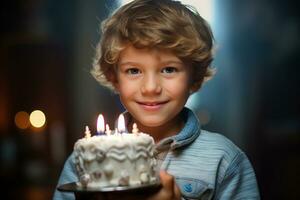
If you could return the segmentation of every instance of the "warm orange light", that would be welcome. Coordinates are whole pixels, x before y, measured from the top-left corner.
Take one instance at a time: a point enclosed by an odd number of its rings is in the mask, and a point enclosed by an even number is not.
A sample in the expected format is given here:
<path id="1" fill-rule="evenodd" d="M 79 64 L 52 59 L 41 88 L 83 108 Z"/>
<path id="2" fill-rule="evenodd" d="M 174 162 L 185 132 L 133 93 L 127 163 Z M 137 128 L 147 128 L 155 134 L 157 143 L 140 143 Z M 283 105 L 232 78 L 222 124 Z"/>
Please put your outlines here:
<path id="1" fill-rule="evenodd" d="M 118 131 L 121 133 L 126 131 L 125 124 L 125 119 L 123 115 L 124 114 L 120 114 L 118 120 Z"/>
<path id="2" fill-rule="evenodd" d="M 33 111 L 30 115 L 29 119 L 32 126 L 36 128 L 40 128 L 45 125 L 46 121 L 46 117 L 44 113 L 43 112 L 39 110 L 34 110 L 36 111 Z"/>
<path id="3" fill-rule="evenodd" d="M 105 132 L 105 125 L 104 118 L 102 114 L 99 114 L 97 121 L 97 133 L 101 134 Z"/>
<path id="4" fill-rule="evenodd" d="M 29 115 L 28 113 L 24 111 L 22 111 L 18 112 L 15 116 L 15 123 L 18 128 L 23 129 L 27 129 L 29 126 L 30 125 L 29 120 Z"/>

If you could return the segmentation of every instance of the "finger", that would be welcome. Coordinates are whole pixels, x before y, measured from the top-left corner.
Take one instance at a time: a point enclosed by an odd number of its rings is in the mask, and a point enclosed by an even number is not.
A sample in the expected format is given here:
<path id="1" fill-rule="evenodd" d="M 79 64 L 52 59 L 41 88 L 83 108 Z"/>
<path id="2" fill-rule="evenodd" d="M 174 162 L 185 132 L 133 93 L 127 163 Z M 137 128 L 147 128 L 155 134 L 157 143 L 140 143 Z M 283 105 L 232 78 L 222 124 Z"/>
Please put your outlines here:
<path id="1" fill-rule="evenodd" d="M 174 188 L 174 177 L 169 174 L 165 171 L 160 171 L 160 177 L 163 188 L 167 190 L 168 192 L 172 192 Z"/>
<path id="2" fill-rule="evenodd" d="M 161 181 L 164 188 L 168 194 L 171 194 L 173 200 L 174 199 L 181 199 L 181 193 L 179 187 L 177 185 L 173 176 L 169 174 L 165 171 L 161 171 L 160 174 Z"/>
<path id="3" fill-rule="evenodd" d="M 178 184 L 174 184 L 174 194 L 175 198 L 173 199 L 181 199 L 181 192 L 178 186 L 176 185 Z"/>

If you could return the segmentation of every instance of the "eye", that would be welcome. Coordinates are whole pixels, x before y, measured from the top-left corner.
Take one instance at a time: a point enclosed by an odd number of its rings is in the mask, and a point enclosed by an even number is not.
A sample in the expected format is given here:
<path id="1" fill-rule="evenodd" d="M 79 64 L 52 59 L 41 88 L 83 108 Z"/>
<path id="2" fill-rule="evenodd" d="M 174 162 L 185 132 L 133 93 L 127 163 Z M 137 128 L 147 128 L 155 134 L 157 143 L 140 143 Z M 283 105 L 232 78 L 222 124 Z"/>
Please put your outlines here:
<path id="1" fill-rule="evenodd" d="M 177 68 L 173 67 L 166 67 L 162 69 L 161 72 L 163 73 L 167 73 L 168 74 L 173 73 L 178 71 Z"/>
<path id="2" fill-rule="evenodd" d="M 126 70 L 126 73 L 130 75 L 134 75 L 139 74 L 142 72 L 137 68 L 130 68 Z"/>

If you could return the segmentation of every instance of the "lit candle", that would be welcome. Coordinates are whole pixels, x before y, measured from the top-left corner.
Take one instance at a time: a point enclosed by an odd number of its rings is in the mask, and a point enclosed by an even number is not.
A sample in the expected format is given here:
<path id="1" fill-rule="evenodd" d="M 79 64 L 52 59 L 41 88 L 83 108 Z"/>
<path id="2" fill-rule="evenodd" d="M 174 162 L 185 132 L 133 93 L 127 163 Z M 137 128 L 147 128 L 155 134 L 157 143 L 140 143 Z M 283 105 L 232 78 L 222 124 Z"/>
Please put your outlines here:
<path id="1" fill-rule="evenodd" d="M 132 132 L 133 134 L 138 135 L 139 131 L 137 127 L 137 125 L 135 122 L 133 125 Z"/>
<path id="2" fill-rule="evenodd" d="M 109 126 L 110 125 L 106 124 L 106 129 L 105 133 L 108 135 L 111 135 L 111 131 Z"/>
<path id="3" fill-rule="evenodd" d="M 126 131 L 125 124 L 125 119 L 123 115 L 124 114 L 120 114 L 118 120 L 118 129 L 117 127 L 118 132 L 123 133 L 127 132 Z"/>
<path id="4" fill-rule="evenodd" d="M 85 138 L 90 138 L 91 136 L 91 134 L 88 126 L 85 126 Z"/>
<path id="5" fill-rule="evenodd" d="M 97 135 L 104 135 L 105 133 L 105 127 L 104 123 L 105 124 L 104 122 L 104 118 L 102 114 L 101 113 L 98 117 L 97 122 Z"/>
<path id="6" fill-rule="evenodd" d="M 118 128 L 115 128 L 114 135 L 119 135 Z"/>

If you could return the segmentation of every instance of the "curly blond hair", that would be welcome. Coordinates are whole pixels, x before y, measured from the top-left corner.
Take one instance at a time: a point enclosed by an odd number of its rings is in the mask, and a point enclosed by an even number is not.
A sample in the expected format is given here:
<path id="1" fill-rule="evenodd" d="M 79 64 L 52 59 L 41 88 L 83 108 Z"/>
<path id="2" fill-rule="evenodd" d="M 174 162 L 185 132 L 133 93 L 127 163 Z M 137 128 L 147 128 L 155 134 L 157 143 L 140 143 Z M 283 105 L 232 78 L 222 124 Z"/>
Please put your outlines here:
<path id="1" fill-rule="evenodd" d="M 101 39 L 96 48 L 96 53 L 91 73 L 99 83 L 114 90 L 113 84 L 116 79 L 116 67 L 120 53 L 128 43 L 137 48 L 156 48 L 169 50 L 193 68 L 193 81 L 198 85 L 198 90 L 204 81 L 209 79 L 213 75 L 214 71 L 210 66 L 213 59 L 213 35 L 209 25 L 192 6 L 184 5 L 178 1 L 168 0 L 135 0 L 121 7 L 116 11 L 102 23 L 102 34 Z"/>

